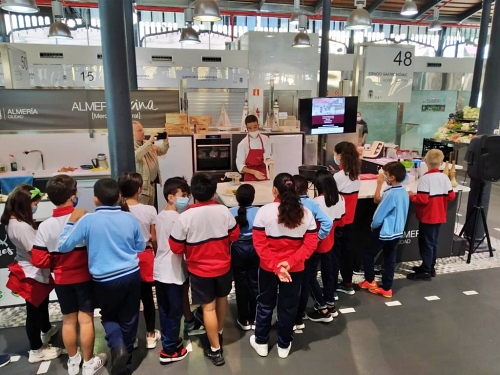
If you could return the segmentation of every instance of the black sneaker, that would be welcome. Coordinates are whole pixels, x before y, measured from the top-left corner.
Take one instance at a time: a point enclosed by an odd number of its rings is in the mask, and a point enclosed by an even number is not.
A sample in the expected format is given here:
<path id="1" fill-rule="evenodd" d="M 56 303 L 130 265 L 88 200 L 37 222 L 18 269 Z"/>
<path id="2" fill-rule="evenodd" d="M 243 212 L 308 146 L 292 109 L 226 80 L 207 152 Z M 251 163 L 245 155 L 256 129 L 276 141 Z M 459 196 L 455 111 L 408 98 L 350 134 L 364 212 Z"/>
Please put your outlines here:
<path id="1" fill-rule="evenodd" d="M 419 273 L 425 272 L 422 265 L 418 266 L 413 266 L 412 269 L 414 272 Z M 433 267 L 430 273 L 431 277 L 436 277 L 436 271 Z"/>
<path id="2" fill-rule="evenodd" d="M 331 315 L 334 318 L 338 317 L 339 314 L 335 306 L 336 305 L 333 305 L 327 304 L 327 307 L 328 311 Z"/>
<path id="3" fill-rule="evenodd" d="M 184 332 L 187 333 L 200 330 L 202 326 L 202 323 L 201 323 L 194 318 L 190 321 L 184 321 Z"/>
<path id="4" fill-rule="evenodd" d="M 211 348 L 206 348 L 204 351 L 205 356 L 209 359 L 210 359 L 212 363 L 216 366 L 221 366 L 225 364 L 225 361 L 221 350 L 220 349 L 216 351 L 212 351 Z"/>
<path id="5" fill-rule="evenodd" d="M 322 310 L 318 310 L 314 309 L 313 311 L 307 314 L 309 319 L 313 322 L 319 322 L 328 323 L 334 320 L 328 309 L 324 309 L 327 311 L 325 312 L 320 311 Z"/>
<path id="6" fill-rule="evenodd" d="M 170 354 L 161 350 L 159 353 L 159 359 L 160 363 L 169 363 L 173 362 L 180 361 L 187 357 L 188 353 L 188 351 L 184 348 L 182 348 Z"/>
<path id="7" fill-rule="evenodd" d="M 432 276 L 431 275 L 430 273 L 424 272 L 416 272 L 407 275 L 407 279 L 412 280 L 430 280 Z"/>
<path id="8" fill-rule="evenodd" d="M 126 372 L 129 355 L 127 349 L 123 343 L 122 343 L 117 346 L 111 350 L 112 360 L 112 374 L 122 374 Z"/>

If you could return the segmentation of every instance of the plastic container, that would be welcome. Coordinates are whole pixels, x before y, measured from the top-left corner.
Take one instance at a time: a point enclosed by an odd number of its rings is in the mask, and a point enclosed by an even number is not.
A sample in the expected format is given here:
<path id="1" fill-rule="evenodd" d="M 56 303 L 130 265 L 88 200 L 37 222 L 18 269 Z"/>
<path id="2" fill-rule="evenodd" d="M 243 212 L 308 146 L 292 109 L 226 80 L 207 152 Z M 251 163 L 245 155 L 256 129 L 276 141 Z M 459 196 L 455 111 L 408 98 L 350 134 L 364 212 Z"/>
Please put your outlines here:
<path id="1" fill-rule="evenodd" d="M 9 159 L 11 171 L 14 172 L 18 170 L 17 163 L 13 154 L 9 154 Z"/>

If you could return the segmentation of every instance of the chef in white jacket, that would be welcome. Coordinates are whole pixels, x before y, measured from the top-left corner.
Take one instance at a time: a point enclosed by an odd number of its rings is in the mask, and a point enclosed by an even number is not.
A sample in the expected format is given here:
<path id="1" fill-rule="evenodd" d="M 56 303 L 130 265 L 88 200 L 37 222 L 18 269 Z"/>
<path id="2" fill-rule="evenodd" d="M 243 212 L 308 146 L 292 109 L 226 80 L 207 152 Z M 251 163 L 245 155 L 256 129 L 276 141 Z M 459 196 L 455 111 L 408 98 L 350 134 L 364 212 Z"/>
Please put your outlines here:
<path id="1" fill-rule="evenodd" d="M 272 163 L 271 154 L 271 143 L 269 137 L 266 136 L 259 133 L 259 125 L 257 117 L 254 115 L 248 115 L 245 119 L 248 135 L 238 144 L 236 160 L 236 164 L 239 172 L 243 174 L 244 178 L 244 181 L 250 181 L 265 180 L 269 179 L 267 169 L 267 165 Z"/>

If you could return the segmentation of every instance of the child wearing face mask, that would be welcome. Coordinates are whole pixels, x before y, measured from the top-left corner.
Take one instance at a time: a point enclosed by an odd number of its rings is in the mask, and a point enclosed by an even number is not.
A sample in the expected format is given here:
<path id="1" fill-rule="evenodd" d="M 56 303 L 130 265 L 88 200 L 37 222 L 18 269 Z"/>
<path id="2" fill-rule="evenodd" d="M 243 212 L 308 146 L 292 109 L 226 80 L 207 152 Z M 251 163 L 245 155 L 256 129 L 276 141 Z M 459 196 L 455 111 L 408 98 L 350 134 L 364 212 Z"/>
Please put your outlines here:
<path id="1" fill-rule="evenodd" d="M 160 334 L 159 330 L 155 329 L 155 308 L 152 289 L 154 281 L 153 274 L 154 261 L 156 248 L 156 239 L 155 222 L 157 215 L 155 207 L 139 203 L 139 197 L 142 191 L 143 177 L 138 173 L 124 173 L 118 181 L 123 201 L 122 204 L 122 209 L 129 212 L 137 219 L 146 244 L 146 250 L 138 254 L 141 279 L 141 299 L 144 308 L 143 310 L 147 333 L 146 338 L 146 343 L 147 349 L 154 349 L 160 339 Z"/>
<path id="2" fill-rule="evenodd" d="M 107 357 L 104 353 L 94 356 L 94 311 L 95 305 L 93 294 L 92 278 L 89 272 L 87 250 L 84 243 L 77 245 L 72 252 L 61 254 L 58 249 L 58 240 L 78 201 L 77 192 L 77 182 L 72 177 L 63 174 L 52 177 L 48 182 L 46 188 L 49 199 L 56 207 L 53 211 L 53 216 L 40 224 L 31 253 L 31 261 L 36 267 L 49 269 L 53 272 L 55 279 L 55 288 L 63 317 L 63 327 L 62 332 L 64 345 L 68 353 L 68 375 L 77 375 L 83 363 L 83 375 L 91 375 L 105 365 Z M 80 326 L 80 338 L 82 353 L 78 351 L 78 326 Z"/>
<path id="3" fill-rule="evenodd" d="M 16 255 L 15 262 L 8 266 L 10 273 L 6 287 L 26 300 L 26 331 L 30 345 L 28 362 L 33 363 L 55 359 L 62 353 L 61 348 L 53 347 L 48 343 L 58 330 L 56 326 L 50 324 L 48 308 L 49 295 L 53 288 L 54 282 L 48 269 L 41 269 L 33 265 L 30 260 L 30 256 L 36 236 L 35 222 L 33 216 L 42 194 L 39 189 L 29 185 L 20 184 L 9 195 L 0 222 L 6 226 L 7 235 L 16 249 Z"/>
<path id="4" fill-rule="evenodd" d="M 393 294 L 392 287 L 397 258 L 397 254 L 396 250 L 399 240 L 403 235 L 408 213 L 409 205 L 409 198 L 408 194 L 401 184 L 406 177 L 406 168 L 399 162 L 390 162 L 383 167 L 383 174 L 379 174 L 377 181 L 377 186 L 374 197 L 374 201 L 379 204 L 374 214 L 371 226 L 372 232 L 370 243 L 364 254 L 364 265 L 365 281 L 359 284 L 360 289 L 368 289 L 371 293 L 380 295 L 387 298 L 391 298 Z M 374 265 L 375 256 L 382 250 L 384 254 L 384 269 L 382 275 L 382 284 L 380 287 L 375 280 Z M 382 193 L 382 187 L 385 180 L 388 186 Z"/>
<path id="5" fill-rule="evenodd" d="M 185 211 L 187 207 L 190 193 L 190 189 L 185 178 L 175 177 L 167 180 L 164 185 L 163 193 L 167 202 L 165 208 L 158 215 L 156 219 L 156 228 L 158 239 L 158 247 L 155 260 L 154 275 L 160 322 L 162 348 L 159 359 L 161 363 L 180 361 L 186 357 L 188 353 L 182 344 L 182 340 L 179 336 L 182 314 L 188 312 L 189 317 L 185 315 L 185 330 L 192 330 L 195 321 L 189 308 L 188 291 L 189 285 L 187 269 L 183 255 L 173 254 L 168 241 L 173 227 L 181 212 Z"/>
<path id="6" fill-rule="evenodd" d="M 239 206 L 231 208 L 230 211 L 236 219 L 237 224 L 240 226 L 240 235 L 239 239 L 231 244 L 231 260 L 233 276 L 235 282 L 235 286 L 237 309 L 237 323 L 243 331 L 249 331 L 255 325 L 256 301 L 258 294 L 258 278 L 259 258 L 253 245 L 252 236 L 252 231 L 254 219 L 259 208 L 252 206 L 255 196 L 255 188 L 251 185 L 247 184 L 243 184 L 236 190 L 236 199 Z"/>

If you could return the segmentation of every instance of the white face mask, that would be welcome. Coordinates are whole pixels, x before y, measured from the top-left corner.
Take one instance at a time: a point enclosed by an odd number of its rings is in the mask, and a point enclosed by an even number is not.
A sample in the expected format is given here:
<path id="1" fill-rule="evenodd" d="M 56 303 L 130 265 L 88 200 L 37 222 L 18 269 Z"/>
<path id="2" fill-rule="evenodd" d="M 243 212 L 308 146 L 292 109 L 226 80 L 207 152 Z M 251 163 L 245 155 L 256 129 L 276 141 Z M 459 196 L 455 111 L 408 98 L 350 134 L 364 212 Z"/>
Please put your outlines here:
<path id="1" fill-rule="evenodd" d="M 360 116 L 356 118 L 358 119 L 357 120 L 358 122 L 362 120 L 362 117 Z"/>
<path id="2" fill-rule="evenodd" d="M 247 133 L 253 138 L 257 138 L 259 134 L 259 131 L 255 131 Z"/>

